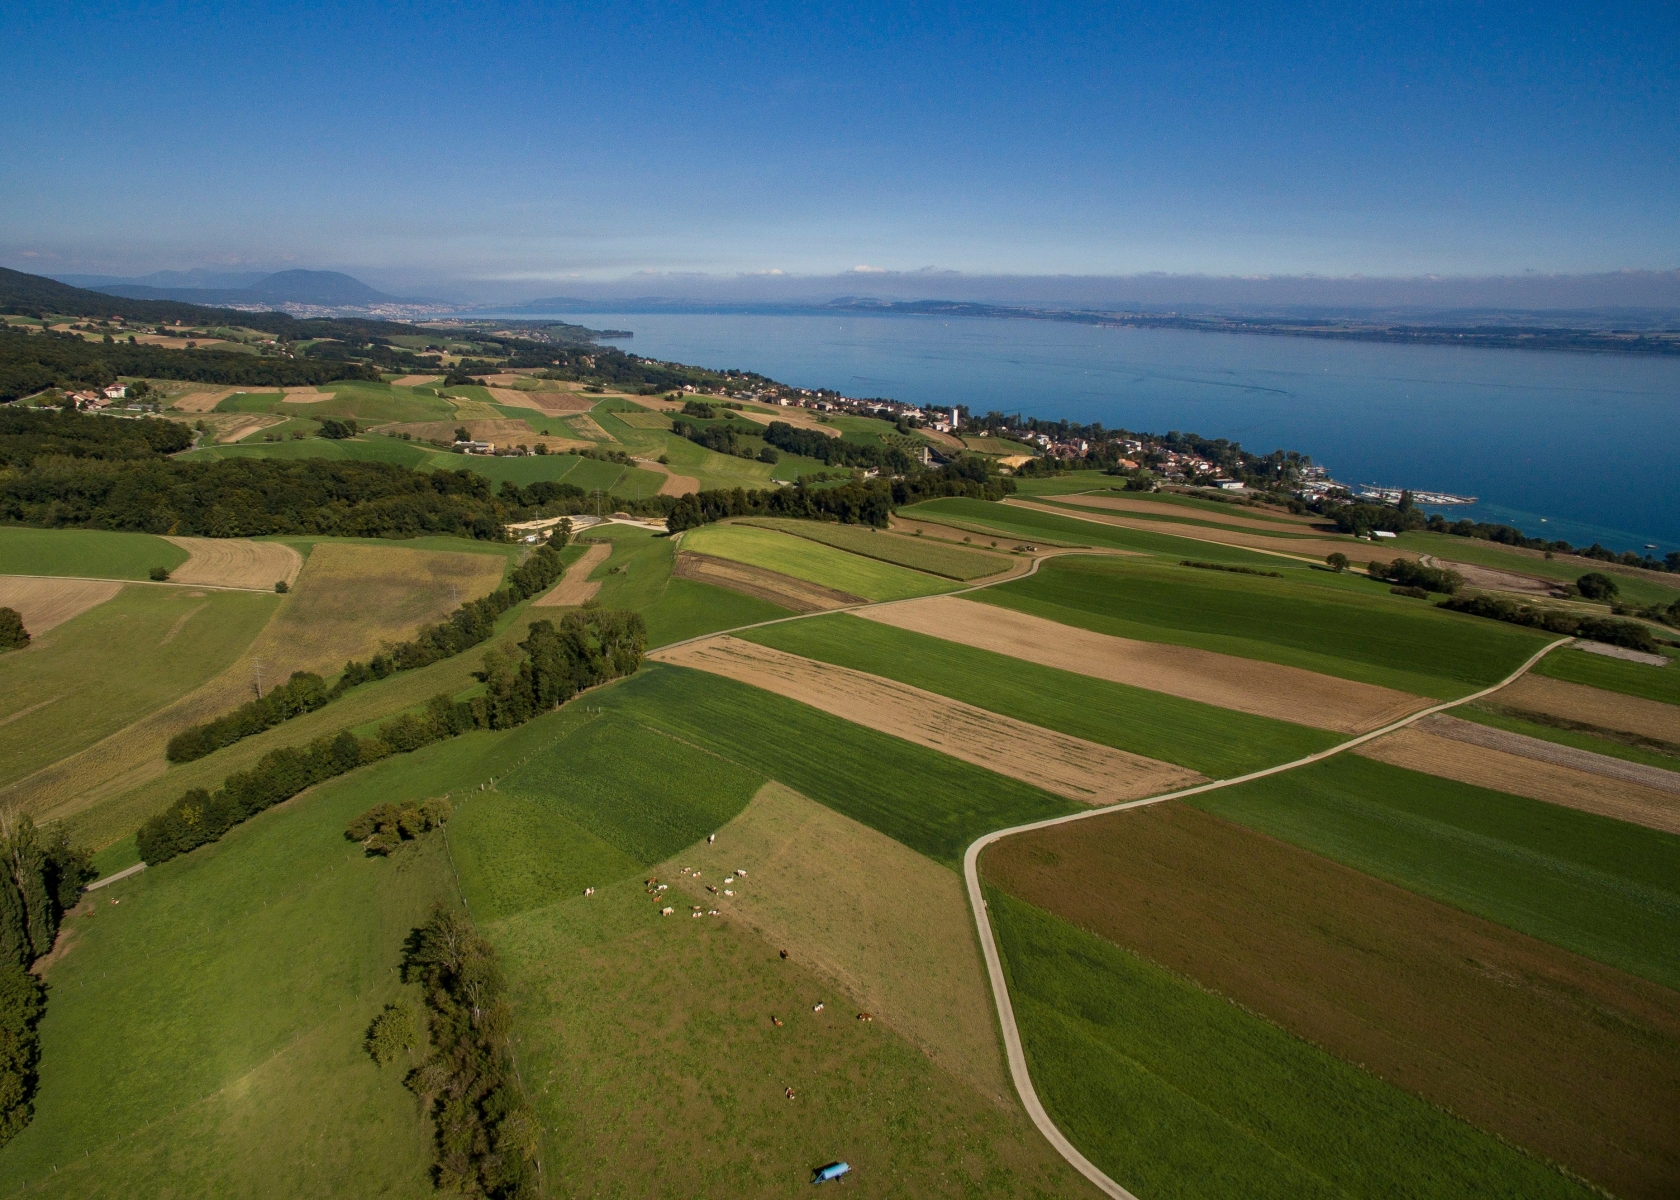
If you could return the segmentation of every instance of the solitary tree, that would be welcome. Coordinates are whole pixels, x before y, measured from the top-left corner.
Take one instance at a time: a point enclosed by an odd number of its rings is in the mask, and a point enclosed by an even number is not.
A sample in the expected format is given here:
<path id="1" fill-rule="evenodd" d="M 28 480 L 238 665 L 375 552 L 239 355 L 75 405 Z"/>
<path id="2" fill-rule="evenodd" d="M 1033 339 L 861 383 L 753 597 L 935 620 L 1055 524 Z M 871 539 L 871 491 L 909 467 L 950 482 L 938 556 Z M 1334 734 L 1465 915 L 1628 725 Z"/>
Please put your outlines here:
<path id="1" fill-rule="evenodd" d="M 0 651 L 21 648 L 29 644 L 30 636 L 23 623 L 20 612 L 8 607 L 0 607 Z"/>
<path id="2" fill-rule="evenodd" d="M 1576 586 L 1582 596 L 1591 600 L 1610 600 L 1619 594 L 1619 587 L 1613 579 L 1600 572 L 1590 572 L 1580 577 L 1576 582 Z"/>
<path id="3" fill-rule="evenodd" d="M 1326 558 L 1326 562 L 1334 571 L 1339 572 L 1345 571 L 1351 565 L 1348 557 L 1340 551 L 1329 554 Z"/>

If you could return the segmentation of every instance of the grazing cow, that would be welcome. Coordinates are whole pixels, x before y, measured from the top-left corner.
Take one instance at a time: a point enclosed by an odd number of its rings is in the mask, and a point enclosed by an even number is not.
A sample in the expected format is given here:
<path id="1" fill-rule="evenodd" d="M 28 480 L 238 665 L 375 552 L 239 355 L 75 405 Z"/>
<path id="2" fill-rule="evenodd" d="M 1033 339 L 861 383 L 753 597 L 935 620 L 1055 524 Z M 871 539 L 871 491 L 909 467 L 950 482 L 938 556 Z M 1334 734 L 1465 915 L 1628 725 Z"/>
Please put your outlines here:
<path id="1" fill-rule="evenodd" d="M 661 916 L 667 916 L 672 915 L 675 911 L 673 907 L 668 906 L 661 909 Z"/>
<path id="2" fill-rule="evenodd" d="M 774 1027 L 783 1027 L 783 1022 L 777 1017 L 773 1015 L 770 1018 Z"/>
<path id="3" fill-rule="evenodd" d="M 585 897 L 592 897 L 595 893 L 595 888 L 591 886 L 585 888 L 583 893 Z"/>
<path id="4" fill-rule="evenodd" d="M 787 1099 L 791 1100 L 795 1099 L 795 1093 L 793 1088 L 789 1087 L 785 1091 L 785 1095 Z"/>
<path id="5" fill-rule="evenodd" d="M 708 835 L 708 844 L 715 843 L 715 834 Z"/>
<path id="6" fill-rule="evenodd" d="M 725 889 L 722 894 L 726 896 L 734 896 L 735 894 L 732 889 Z"/>
<path id="7" fill-rule="evenodd" d="M 746 871 L 742 869 L 738 869 L 735 871 L 735 875 L 741 878 L 745 878 L 747 875 Z"/>
<path id="8" fill-rule="evenodd" d="M 824 1010 L 825 1006 L 823 1002 L 818 1002 L 813 1009 L 813 1013 L 819 1013 Z"/>
<path id="9" fill-rule="evenodd" d="M 864 1022 L 872 1022 L 874 1019 L 871 1013 L 865 1012 L 861 1012 L 857 1014 L 857 1020 Z"/>
<path id="10" fill-rule="evenodd" d="M 789 958 L 789 952 L 785 949 L 779 950 L 779 955 L 781 959 L 785 960 Z"/>
<path id="11" fill-rule="evenodd" d="M 706 885 L 706 890 L 711 893 L 716 894 L 718 890 L 715 886 L 710 885 Z"/>

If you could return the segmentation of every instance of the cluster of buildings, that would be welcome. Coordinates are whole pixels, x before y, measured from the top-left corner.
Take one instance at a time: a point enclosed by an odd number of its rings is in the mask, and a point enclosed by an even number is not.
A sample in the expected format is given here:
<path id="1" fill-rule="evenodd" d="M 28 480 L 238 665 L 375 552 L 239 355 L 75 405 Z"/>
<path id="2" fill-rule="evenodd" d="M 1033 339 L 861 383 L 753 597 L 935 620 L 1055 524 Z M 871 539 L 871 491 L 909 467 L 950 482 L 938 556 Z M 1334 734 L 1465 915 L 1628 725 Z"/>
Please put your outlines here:
<path id="1" fill-rule="evenodd" d="M 117 384 L 96 390 L 85 390 L 67 393 L 67 399 L 72 401 L 77 409 L 85 411 L 101 411 L 112 407 L 113 402 L 126 399 L 128 390 L 126 385 Z"/>

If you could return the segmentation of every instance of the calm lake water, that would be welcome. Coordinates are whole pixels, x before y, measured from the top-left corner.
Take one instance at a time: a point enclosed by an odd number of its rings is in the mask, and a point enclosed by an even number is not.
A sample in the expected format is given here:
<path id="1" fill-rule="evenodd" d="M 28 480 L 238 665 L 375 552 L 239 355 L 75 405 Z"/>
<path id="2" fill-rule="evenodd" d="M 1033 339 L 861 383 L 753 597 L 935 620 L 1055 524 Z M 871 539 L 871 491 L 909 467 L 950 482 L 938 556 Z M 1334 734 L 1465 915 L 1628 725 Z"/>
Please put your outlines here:
<path id="1" fill-rule="evenodd" d="M 1252 451 L 1301 450 L 1342 480 L 1476 495 L 1481 503 L 1445 512 L 1513 524 L 1533 534 L 1627 549 L 1655 542 L 1662 553 L 1680 548 L 1680 359 L 1334 342 L 1301 338 L 1102 328 L 1023 320 L 788 315 L 600 313 L 561 315 L 567 322 L 633 330 L 635 338 L 618 344 L 641 355 L 711 367 L 753 370 L 796 386 L 833 388 L 847 395 L 889 397 L 921 404 L 955 404 L 1160 433 L 1174 429 L 1238 441 Z"/>

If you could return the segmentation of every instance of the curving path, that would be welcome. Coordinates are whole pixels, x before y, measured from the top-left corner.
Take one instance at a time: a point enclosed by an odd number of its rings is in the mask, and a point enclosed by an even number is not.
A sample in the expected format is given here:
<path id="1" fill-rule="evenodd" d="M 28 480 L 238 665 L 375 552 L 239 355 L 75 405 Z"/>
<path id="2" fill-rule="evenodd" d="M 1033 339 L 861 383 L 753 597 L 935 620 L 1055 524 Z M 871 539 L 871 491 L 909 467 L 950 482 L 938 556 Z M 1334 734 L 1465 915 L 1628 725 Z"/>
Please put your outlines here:
<path id="1" fill-rule="evenodd" d="M 963 859 L 963 872 L 1002 1031 L 1010 1073 L 1026 1111 L 1040 1131 L 1065 1159 L 1107 1195 L 1127 1200 L 1137 1198 L 1082 1155 L 1058 1129 L 1039 1100 L 1030 1077 L 1001 962 L 987 915 L 977 867 L 979 854 L 986 846 L 1011 835 L 1182 798 L 1241 784 L 1315 763 L 1407 726 L 1423 718 L 1485 697 L 1507 686 L 1528 672 L 1543 656 L 1574 639 L 1562 637 L 1542 648 L 1510 675 L 1495 685 L 1459 699 L 1429 707 L 1382 727 L 1306 757 L 1233 778 L 994 831 L 979 838 L 968 847 Z"/>

